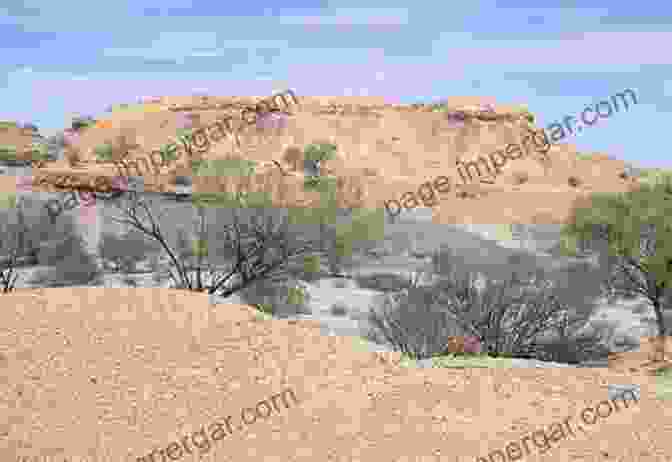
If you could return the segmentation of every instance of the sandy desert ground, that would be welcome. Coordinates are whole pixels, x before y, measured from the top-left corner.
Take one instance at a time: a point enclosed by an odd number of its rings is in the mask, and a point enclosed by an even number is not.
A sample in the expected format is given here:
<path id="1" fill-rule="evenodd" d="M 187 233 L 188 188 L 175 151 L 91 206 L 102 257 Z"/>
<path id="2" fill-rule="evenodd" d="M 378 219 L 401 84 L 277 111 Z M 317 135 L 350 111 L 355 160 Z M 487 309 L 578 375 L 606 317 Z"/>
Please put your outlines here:
<path id="1" fill-rule="evenodd" d="M 153 450 L 168 450 L 173 460 L 204 460 L 250 460 L 475 461 L 527 435 L 568 419 L 574 434 L 556 440 L 541 456 L 539 447 L 528 441 L 531 453 L 526 460 L 553 461 L 669 461 L 672 448 L 668 439 L 672 431 L 670 402 L 656 398 L 656 379 L 642 373 L 621 373 L 607 369 L 532 369 L 524 368 L 420 369 L 400 366 L 397 357 L 363 351 L 346 338 L 322 335 L 314 324 L 298 321 L 269 320 L 243 305 L 210 305 L 207 296 L 162 289 L 63 288 L 20 291 L 3 297 L 3 309 L 0 315 L 0 362 L 3 372 L 1 402 L 3 419 L 0 430 L 2 460 L 16 460 L 17 456 L 41 456 L 48 460 L 138 461 Z M 635 384 L 641 386 L 640 400 L 618 408 L 608 400 L 607 384 Z M 604 401 L 599 412 L 604 416 L 591 425 L 582 422 L 581 411 Z M 287 406 L 278 396 L 286 390 Z M 256 407 L 265 419 L 250 413 Z M 275 394 L 277 407 L 271 406 Z"/>

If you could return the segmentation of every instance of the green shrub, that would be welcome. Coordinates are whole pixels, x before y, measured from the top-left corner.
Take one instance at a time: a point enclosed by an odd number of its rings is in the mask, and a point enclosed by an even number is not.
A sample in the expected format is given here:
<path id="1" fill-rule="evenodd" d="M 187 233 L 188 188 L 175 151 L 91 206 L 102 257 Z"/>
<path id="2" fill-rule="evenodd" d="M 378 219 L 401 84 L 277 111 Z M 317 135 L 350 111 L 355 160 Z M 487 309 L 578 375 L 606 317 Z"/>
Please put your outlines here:
<path id="1" fill-rule="evenodd" d="M 14 121 L 0 121 L 0 129 L 4 129 L 17 127 L 17 123 Z"/>
<path id="2" fill-rule="evenodd" d="M 581 160 L 592 160 L 592 154 L 589 154 L 577 153 L 576 157 Z"/>
<path id="3" fill-rule="evenodd" d="M 193 175 L 197 175 L 202 166 L 207 162 L 205 159 L 192 159 L 191 162 L 191 167 Z"/>
<path id="4" fill-rule="evenodd" d="M 0 145 L 0 160 L 16 160 L 17 158 L 17 150 L 16 146 L 6 145 Z"/>
<path id="5" fill-rule="evenodd" d="M 256 165 L 255 161 L 234 157 L 211 160 L 206 160 L 192 161 L 192 169 L 197 176 L 251 176 L 255 171 Z"/>
<path id="6" fill-rule="evenodd" d="M 662 400 L 668 400 L 672 399 L 672 369 L 669 365 L 658 369 L 653 373 L 656 378 L 656 398 Z"/>
<path id="7" fill-rule="evenodd" d="M 668 170 L 658 169 L 651 169 L 647 170 L 644 170 L 641 174 L 639 181 L 641 183 L 652 187 L 656 186 L 669 184 L 672 180 L 672 171 Z"/>
<path id="8" fill-rule="evenodd" d="M 72 120 L 71 125 L 72 130 L 79 130 L 84 129 L 96 124 L 97 121 L 91 116 L 86 116 L 84 117 L 76 117 Z"/>
<path id="9" fill-rule="evenodd" d="M 208 244 L 207 240 L 203 239 L 195 239 L 192 243 L 192 251 L 194 256 L 204 258 L 208 256 Z"/>
<path id="10" fill-rule="evenodd" d="M 305 301 L 305 294 L 303 290 L 299 287 L 289 287 L 287 293 L 287 303 L 294 305 L 303 305 Z"/>
<path id="11" fill-rule="evenodd" d="M 160 149 L 160 155 L 163 161 L 165 162 L 177 160 L 177 157 L 174 151 L 168 148 L 173 145 L 172 144 L 172 143 L 164 145 Z"/>
<path id="12" fill-rule="evenodd" d="M 334 177 L 309 176 L 304 179 L 304 190 L 310 190 L 323 193 L 331 193 L 333 194 L 336 190 L 336 183 L 337 179 Z"/>
<path id="13" fill-rule="evenodd" d="M 248 304 L 254 306 L 259 310 L 274 316 L 283 317 L 299 314 L 311 314 L 312 312 L 308 305 L 310 298 L 310 294 L 303 291 L 296 283 L 281 276 L 271 278 L 263 279 L 242 290 L 240 293 L 243 301 Z"/>
<path id="14" fill-rule="evenodd" d="M 273 313 L 272 304 L 268 303 L 262 303 L 258 304 L 254 304 L 253 306 L 258 310 L 263 313 L 267 315 L 272 315 Z"/>
<path id="15" fill-rule="evenodd" d="M 50 160 L 50 158 L 47 144 L 38 142 L 32 142 L 31 145 L 31 156 L 33 160 L 38 161 L 45 161 Z"/>
<path id="16" fill-rule="evenodd" d="M 0 193 L 0 209 L 12 209 L 16 208 L 17 202 L 16 194 L 6 193 Z"/>
<path id="17" fill-rule="evenodd" d="M 177 138 L 180 139 L 184 140 L 186 143 L 190 143 L 193 135 L 193 129 L 189 128 L 179 128 L 177 131 Z"/>
<path id="18" fill-rule="evenodd" d="M 559 247 L 560 251 L 563 256 L 574 257 L 578 256 L 578 238 L 574 237 L 575 236 L 562 235 L 560 239 Z"/>
<path id="19" fill-rule="evenodd" d="M 196 193 L 192 194 L 192 203 L 197 207 L 211 207 L 234 208 L 267 208 L 272 206 L 271 197 L 270 193 L 263 191 L 254 191 L 250 192 L 242 192 L 236 193 L 226 192 L 204 193 Z"/>
<path id="20" fill-rule="evenodd" d="M 94 152 L 98 160 L 104 162 L 108 162 L 112 161 L 114 148 L 111 144 L 105 143 L 94 148 Z"/>
<path id="21" fill-rule="evenodd" d="M 318 162 L 322 162 L 326 160 L 333 160 L 335 157 L 337 149 L 337 145 L 330 143 L 312 143 L 304 148 L 304 159 L 308 161 Z"/>
<path id="22" fill-rule="evenodd" d="M 304 261 L 303 270 L 306 276 L 310 278 L 314 278 L 320 271 L 321 266 L 320 265 L 320 255 L 308 255 L 304 257 Z"/>

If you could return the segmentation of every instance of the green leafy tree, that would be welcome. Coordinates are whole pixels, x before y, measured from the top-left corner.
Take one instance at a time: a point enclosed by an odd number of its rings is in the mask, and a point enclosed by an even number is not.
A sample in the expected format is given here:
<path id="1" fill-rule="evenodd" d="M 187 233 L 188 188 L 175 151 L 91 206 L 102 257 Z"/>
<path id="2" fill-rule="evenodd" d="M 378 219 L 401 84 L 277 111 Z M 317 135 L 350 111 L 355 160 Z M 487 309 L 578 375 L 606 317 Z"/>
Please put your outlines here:
<path id="1" fill-rule="evenodd" d="M 666 329 L 663 313 L 669 293 L 672 271 L 672 176 L 667 175 L 647 184 L 643 184 L 636 190 L 618 194 L 595 194 L 586 200 L 575 203 L 569 223 L 563 228 L 566 249 L 571 253 L 579 243 L 599 246 L 601 264 L 606 271 L 604 288 L 610 297 L 628 297 L 643 296 L 653 305 L 659 336 L 665 335 Z"/>
<path id="2" fill-rule="evenodd" d="M 311 223 L 318 223 L 320 227 L 320 252 L 326 254 L 330 272 L 334 275 L 340 275 L 342 269 L 350 262 L 352 257 L 355 252 L 364 250 L 368 246 L 375 246 L 384 236 L 385 215 L 383 209 L 356 209 L 349 211 L 352 220 L 348 223 L 336 223 L 336 218 L 339 213 L 337 195 L 337 179 L 333 177 L 312 177 L 305 180 L 304 189 L 320 192 L 320 204 L 316 207 L 291 209 L 290 214 L 294 222 Z"/>

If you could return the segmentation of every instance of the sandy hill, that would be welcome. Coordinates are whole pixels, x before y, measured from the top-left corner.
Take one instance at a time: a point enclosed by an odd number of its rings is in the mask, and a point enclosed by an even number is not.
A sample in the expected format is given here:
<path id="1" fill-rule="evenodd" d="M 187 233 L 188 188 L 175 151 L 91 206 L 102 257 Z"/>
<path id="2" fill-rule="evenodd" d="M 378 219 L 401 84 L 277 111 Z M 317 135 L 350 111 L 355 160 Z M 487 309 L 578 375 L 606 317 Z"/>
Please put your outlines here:
<path id="1" fill-rule="evenodd" d="M 617 460 L 658 461 L 672 453 L 669 401 L 656 400 L 656 382 L 649 376 L 598 369 L 415 369 L 398 364 L 396 355 L 366 352 L 346 338 L 325 336 L 309 321 L 263 319 L 249 307 L 234 305 L 210 305 L 207 296 L 178 290 L 152 289 L 54 288 L 18 291 L 3 296 L 0 323 L 0 460 L 13 461 L 20 457 L 89 462 L 136 461 L 162 460 L 310 461 L 345 460 L 378 461 L 474 461 L 513 442 L 522 446 L 521 438 L 541 429 L 549 436 L 551 425 L 570 419 L 565 437 L 554 434 L 545 451 L 542 434 L 527 442 L 530 460 Z M 642 387 L 639 402 L 609 402 L 606 384 L 634 384 Z M 582 410 L 599 406 L 599 416 L 589 425 L 581 421 Z"/>
<path id="2" fill-rule="evenodd" d="M 31 129 L 25 128 L 13 121 L 0 121 L 0 150 L 4 147 L 13 147 L 16 153 L 16 160 L 29 159 L 30 157 L 29 151 L 31 143 L 33 140 L 33 130 Z"/>
<path id="3" fill-rule="evenodd" d="M 337 159 L 325 163 L 325 173 L 338 178 L 339 198 L 343 206 L 381 208 L 386 200 L 399 199 L 406 192 L 414 192 L 419 207 L 423 206 L 419 190 L 422 184 L 441 176 L 449 177 L 454 184 L 462 183 L 456 165 L 458 159 L 467 162 L 520 142 L 530 129 L 537 130 L 533 116 L 523 107 L 500 105 L 487 98 L 447 98 L 447 112 L 437 112 L 427 105 L 393 105 L 374 97 L 310 97 L 298 95 L 299 105 L 290 107 L 284 127 L 268 128 L 243 125 L 240 111 L 260 101 L 260 97 L 166 97 L 99 116 L 105 123 L 84 129 L 73 143 L 73 164 L 64 160 L 50 163 L 38 171 L 37 177 L 45 178 L 39 188 L 52 189 L 59 175 L 72 175 L 91 185 L 91 177 L 119 175 L 119 169 L 96 161 L 94 148 L 123 136 L 130 152 L 128 159 L 146 158 L 150 152 L 174 140 L 185 116 L 195 117 L 196 126 L 207 126 L 225 115 L 232 116 L 242 144 L 239 149 L 231 137 L 214 144 L 205 153 L 194 155 L 206 159 L 221 159 L 232 155 L 258 162 L 255 174 L 247 179 L 235 176 L 201 177 L 194 180 L 194 191 L 267 191 L 277 205 L 310 204 L 319 199 L 316 193 L 303 191 L 303 168 L 291 159 L 291 152 L 314 142 L 332 142 L 338 146 Z M 598 191 L 625 191 L 633 185 L 633 180 L 622 176 L 625 162 L 600 154 L 583 159 L 571 144 L 560 143 L 551 147 L 547 157 L 533 155 L 508 161 L 492 184 L 476 183 L 436 195 L 438 203 L 434 208 L 434 221 L 444 223 L 555 223 L 564 220 L 573 201 L 579 196 Z M 158 174 L 147 172 L 144 176 L 146 190 L 173 192 L 176 175 L 191 175 L 188 160 L 184 157 L 162 168 Z M 446 117 L 458 111 L 466 119 L 458 124 Z M 78 181 L 70 180 L 60 185 L 73 188 Z M 284 167 L 284 174 L 272 163 L 274 159 Z M 480 108 L 488 103 L 493 111 L 483 112 Z"/>

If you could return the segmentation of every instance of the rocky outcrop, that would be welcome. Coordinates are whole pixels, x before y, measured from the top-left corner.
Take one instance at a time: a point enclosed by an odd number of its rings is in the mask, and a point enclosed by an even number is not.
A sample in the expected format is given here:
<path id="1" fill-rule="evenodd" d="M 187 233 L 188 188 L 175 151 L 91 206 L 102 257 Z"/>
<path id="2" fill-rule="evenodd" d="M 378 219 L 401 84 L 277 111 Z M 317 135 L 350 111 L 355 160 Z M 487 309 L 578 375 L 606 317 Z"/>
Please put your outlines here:
<path id="1" fill-rule="evenodd" d="M 284 161 L 289 150 L 301 152 L 308 144 L 325 141 L 337 145 L 336 158 L 322 163 L 322 173 L 335 179 L 339 185 L 338 199 L 343 206 L 382 208 L 386 202 L 410 194 L 418 205 L 434 209 L 434 221 L 453 224 L 562 222 L 567 216 L 575 200 L 593 192 L 623 192 L 637 183 L 625 170 L 626 163 L 598 154 L 589 159 L 578 158 L 576 148 L 564 143 L 554 144 L 545 156 L 531 156 L 508 162 L 490 184 L 478 183 L 463 186 L 455 162 L 473 162 L 513 143 L 519 143 L 530 130 L 539 130 L 531 113 L 523 106 L 508 106 L 476 98 L 449 98 L 443 106 L 424 104 L 391 104 L 379 98 L 333 97 L 305 97 L 298 95 L 300 105 L 288 107 L 281 125 L 249 125 L 241 119 L 242 109 L 254 107 L 261 97 L 156 97 L 142 106 L 145 110 L 111 112 L 103 124 L 82 129 L 64 150 L 66 161 L 51 162 L 38 168 L 37 177 L 44 178 L 38 188 L 59 189 L 57 175 L 71 174 L 73 178 L 64 188 L 89 187 L 110 188 L 108 180 L 96 180 L 97 176 L 113 177 L 121 171 L 119 166 L 96 158 L 96 148 L 121 136 L 129 137 L 131 148 L 125 160 L 137 163 L 147 171 L 130 173 L 143 176 L 145 191 L 173 192 L 177 178 L 192 175 L 189 159 L 209 160 L 236 157 L 252 160 L 259 166 L 254 178 L 248 179 L 239 176 L 199 177 L 193 180 L 193 192 L 235 191 L 239 188 L 249 188 L 243 192 L 270 192 L 277 205 L 296 204 L 306 206 L 305 176 L 302 168 Z M 188 149 L 178 162 L 161 162 L 155 169 L 149 160 L 151 152 L 176 140 L 176 134 L 187 120 L 180 113 L 192 116 L 192 127 L 208 133 L 215 121 L 231 116 L 234 135 L 208 142 L 203 149 Z M 433 191 L 425 185 L 440 176 L 449 178 L 454 185 L 448 193 Z"/>

